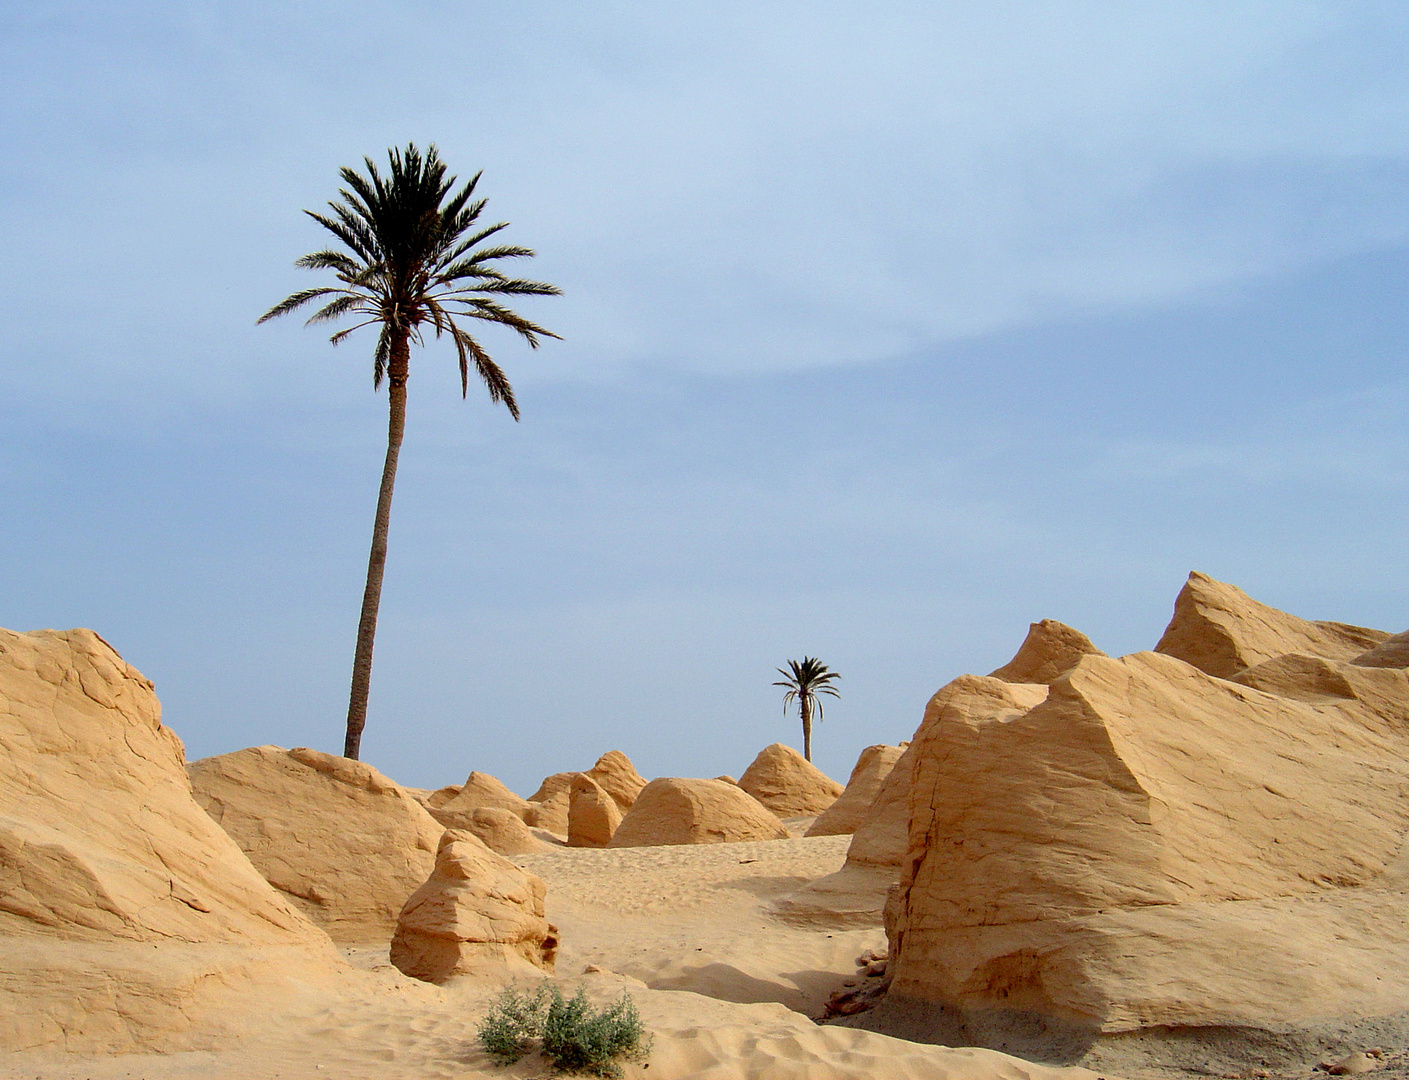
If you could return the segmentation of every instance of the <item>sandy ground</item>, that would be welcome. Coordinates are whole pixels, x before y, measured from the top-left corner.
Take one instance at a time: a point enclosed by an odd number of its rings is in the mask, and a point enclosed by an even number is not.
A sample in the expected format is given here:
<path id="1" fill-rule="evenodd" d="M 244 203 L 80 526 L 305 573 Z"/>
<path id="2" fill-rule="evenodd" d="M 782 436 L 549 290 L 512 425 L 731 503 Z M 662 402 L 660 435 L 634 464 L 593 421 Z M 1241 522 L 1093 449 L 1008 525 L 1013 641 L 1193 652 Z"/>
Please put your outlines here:
<path id="1" fill-rule="evenodd" d="M 1090 1080 L 1092 1072 L 1036 1066 L 994 1052 L 919 1045 L 851 1029 L 814 1025 L 828 996 L 856 976 L 855 957 L 886 943 L 881 929 L 828 931 L 796 929 L 771 917 L 767 902 L 841 866 L 849 837 L 821 837 L 761 843 L 613 850 L 559 849 L 514 859 L 548 882 L 548 916 L 560 929 L 558 977 L 569 995 L 581 984 L 602 1003 L 629 991 L 655 1041 L 648 1063 L 626 1066 L 626 1076 L 663 1080 L 689 1077 L 824 1080 L 859 1077 L 1008 1080 Z M 384 945 L 347 949 L 348 971 L 281 993 L 235 993 L 200 1018 L 179 1052 L 89 1058 L 50 1052 L 14 1054 L 0 1064 L 0 1077 L 40 1080 L 259 1080 L 531 1077 L 551 1075 L 542 1059 L 530 1058 L 508 1067 L 495 1066 L 476 1044 L 476 1026 L 504 983 L 467 977 L 440 988 L 406 978 L 389 965 Z M 588 964 L 603 970 L 583 975 Z"/>

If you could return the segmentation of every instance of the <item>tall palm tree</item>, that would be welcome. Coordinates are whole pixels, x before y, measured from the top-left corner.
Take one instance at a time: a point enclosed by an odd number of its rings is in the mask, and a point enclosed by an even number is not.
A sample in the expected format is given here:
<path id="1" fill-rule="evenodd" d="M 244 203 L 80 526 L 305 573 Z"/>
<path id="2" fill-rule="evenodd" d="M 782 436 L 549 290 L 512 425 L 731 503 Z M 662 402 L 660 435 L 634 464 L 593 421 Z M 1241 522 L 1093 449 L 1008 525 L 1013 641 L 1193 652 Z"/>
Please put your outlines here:
<path id="1" fill-rule="evenodd" d="M 457 348 L 463 397 L 467 396 L 469 367 L 473 365 L 494 403 L 503 403 L 516 421 L 520 415 L 507 375 L 456 319 L 473 319 L 506 325 L 536 349 L 542 336 L 559 337 L 501 305 L 498 296 L 557 295 L 561 291 L 552 285 L 508 276 L 492 264 L 502 260 L 533 256 L 531 249 L 508 245 L 479 246 L 508 226 L 506 221 L 487 226 L 478 222 L 486 200 L 472 198 L 481 174 L 477 173 L 457 191 L 433 143 L 423 154 L 413 143 L 404 150 L 388 149 L 389 176 L 383 177 L 371 158 L 365 158 L 365 175 L 343 166 L 340 199 L 328 203 L 332 215 L 304 211 L 341 242 L 342 249 L 313 252 L 295 261 L 300 268 L 333 271 L 340 285 L 305 289 L 291 295 L 260 317 L 260 323 L 292 312 L 314 301 L 325 302 L 308 320 L 309 325 L 351 316 L 359 320 L 330 337 L 336 346 L 361 326 L 379 327 L 373 360 L 374 389 L 388 382 L 390 412 L 388 438 L 356 646 L 344 754 L 357 760 L 366 719 L 374 639 L 387 552 L 390 506 L 403 433 L 411 342 L 424 345 L 424 328 L 451 338 Z"/>
<path id="2" fill-rule="evenodd" d="M 823 718 L 823 708 L 818 696 L 824 694 L 839 697 L 838 691 L 830 686 L 831 681 L 841 677 L 838 673 L 832 672 L 816 658 L 805 656 L 801 662 L 788 660 L 789 670 L 781 668 L 775 669 L 786 678 L 772 685 L 788 688 L 783 700 L 783 712 L 787 712 L 790 705 L 796 701 L 800 714 L 804 739 L 804 756 L 807 761 L 811 761 L 810 749 L 813 708 L 819 721 Z"/>

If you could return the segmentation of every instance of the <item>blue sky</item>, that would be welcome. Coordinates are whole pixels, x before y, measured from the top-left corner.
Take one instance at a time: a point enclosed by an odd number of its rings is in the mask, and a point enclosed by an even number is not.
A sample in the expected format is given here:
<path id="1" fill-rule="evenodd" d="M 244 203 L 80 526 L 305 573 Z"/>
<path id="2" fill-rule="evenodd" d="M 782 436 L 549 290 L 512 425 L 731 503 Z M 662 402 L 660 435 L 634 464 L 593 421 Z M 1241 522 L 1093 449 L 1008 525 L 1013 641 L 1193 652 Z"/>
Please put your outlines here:
<path id="1" fill-rule="evenodd" d="M 1153 645 L 1188 569 L 1201 569 L 1295 613 L 1401 630 L 1408 624 L 1409 80 L 1401 4 L 746 3 L 50 4 L 1 14 L 0 353 L 8 391 L 0 401 L 0 626 L 92 626 L 156 682 L 169 722 L 195 758 L 262 742 L 340 749 L 353 637 L 385 434 L 385 395 L 372 393 L 369 339 L 335 348 L 293 320 L 256 328 L 257 314 L 314 278 L 291 263 L 324 242 L 302 211 L 335 195 L 338 167 L 411 140 L 434 143 L 462 177 L 483 168 L 489 214 L 539 253 L 529 272 L 565 290 L 523 309 L 565 337 L 531 353 L 509 335 L 483 337 L 518 389 L 524 420 L 516 425 L 475 389 L 461 402 L 453 351 L 432 346 L 415 356 L 364 757 L 407 784 L 443 785 L 481 768 L 528 794 L 542 776 L 622 748 L 647 775 L 738 775 L 765 743 L 801 740 L 771 683 L 786 659 L 815 653 L 844 676 L 815 740 L 817 762 L 842 779 L 864 745 L 908 738 L 930 693 L 955 675 L 1005 663 L 1033 619 L 1062 618 L 1117 654 Z"/>

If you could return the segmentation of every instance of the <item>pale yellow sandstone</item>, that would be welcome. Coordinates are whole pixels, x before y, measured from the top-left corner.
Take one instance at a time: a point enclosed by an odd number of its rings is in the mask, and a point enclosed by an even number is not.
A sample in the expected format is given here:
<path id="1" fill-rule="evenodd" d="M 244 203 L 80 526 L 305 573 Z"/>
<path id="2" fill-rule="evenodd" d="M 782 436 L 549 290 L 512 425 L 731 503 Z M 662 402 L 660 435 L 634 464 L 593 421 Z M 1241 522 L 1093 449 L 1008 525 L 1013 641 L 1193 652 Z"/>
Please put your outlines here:
<path id="1" fill-rule="evenodd" d="M 306 748 L 262 746 L 199 760 L 188 766 L 196 799 L 235 841 L 266 878 L 339 942 L 388 941 L 403 903 L 430 872 L 442 827 L 403 789 L 368 764 Z"/>

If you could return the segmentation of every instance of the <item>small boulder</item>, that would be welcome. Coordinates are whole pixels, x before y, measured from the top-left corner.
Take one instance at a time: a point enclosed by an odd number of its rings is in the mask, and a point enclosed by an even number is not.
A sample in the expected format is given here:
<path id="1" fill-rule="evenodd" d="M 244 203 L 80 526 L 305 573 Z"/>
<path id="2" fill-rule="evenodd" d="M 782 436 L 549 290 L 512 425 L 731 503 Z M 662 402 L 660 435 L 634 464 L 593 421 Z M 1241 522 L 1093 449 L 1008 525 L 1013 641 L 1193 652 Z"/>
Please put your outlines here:
<path id="1" fill-rule="evenodd" d="M 880 744 L 865 748 L 860 755 L 843 792 L 816 820 L 806 832 L 806 836 L 840 835 L 853 833 L 866 817 L 882 786 L 902 754 L 903 747 Z"/>
<path id="2" fill-rule="evenodd" d="M 594 781 L 589 774 L 578 774 L 574 780 L 570 792 L 568 844 L 574 847 L 607 847 L 622 819 L 622 813 L 613 797 Z"/>
<path id="3" fill-rule="evenodd" d="M 1326 1071 L 1333 1075 L 1360 1075 L 1383 1068 L 1383 1062 L 1372 1053 L 1361 1051 L 1353 1053 L 1330 1065 Z"/>
<path id="4" fill-rule="evenodd" d="M 486 971 L 552 971 L 557 944 L 556 929 L 545 918 L 546 887 L 542 880 L 494 853 L 473 833 L 448 829 L 440 839 L 431 877 L 408 898 L 399 916 L 390 949 L 390 961 L 407 976 L 438 984 L 456 975 Z"/>
<path id="5" fill-rule="evenodd" d="M 550 850 L 550 846 L 532 834 L 529 828 L 519 816 L 506 809 L 495 807 L 483 807 L 471 812 L 465 830 L 473 833 L 495 853 L 506 856 L 535 853 Z"/>
<path id="6" fill-rule="evenodd" d="M 648 783 L 614 833 L 609 847 L 628 847 L 716 843 L 789 839 L 789 834 L 776 817 L 740 788 L 717 780 L 677 778 L 659 778 Z"/>
<path id="7" fill-rule="evenodd" d="M 1056 620 L 1046 619 L 1030 624 L 1027 636 L 1018 651 L 1009 663 L 990 673 L 990 677 L 1013 683 L 1049 684 L 1072 667 L 1085 655 L 1106 655 L 1093 644 L 1085 634 Z"/>
<path id="8" fill-rule="evenodd" d="M 820 813 L 828 808 L 843 793 L 843 787 L 820 771 L 795 750 L 780 743 L 775 743 L 761 751 L 739 780 L 740 787 L 782 819 Z"/>

